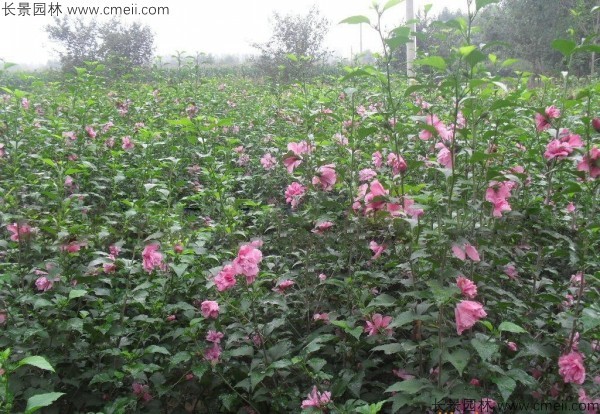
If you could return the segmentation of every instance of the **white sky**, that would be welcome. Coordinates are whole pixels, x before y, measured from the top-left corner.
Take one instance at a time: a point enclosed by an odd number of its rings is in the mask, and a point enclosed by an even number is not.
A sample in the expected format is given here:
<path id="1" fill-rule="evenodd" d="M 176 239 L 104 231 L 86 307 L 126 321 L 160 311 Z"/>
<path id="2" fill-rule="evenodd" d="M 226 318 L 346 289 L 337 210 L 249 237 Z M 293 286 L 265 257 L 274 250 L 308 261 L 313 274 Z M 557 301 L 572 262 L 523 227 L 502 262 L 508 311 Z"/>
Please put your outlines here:
<path id="1" fill-rule="evenodd" d="M 372 17 L 374 12 L 370 8 L 373 0 L 162 0 L 29 0 L 29 6 L 33 9 L 33 3 L 45 3 L 47 9 L 51 3 L 59 4 L 64 15 L 68 6 L 137 6 L 138 10 L 145 6 L 169 6 L 169 15 L 153 16 L 128 16 L 124 21 L 139 21 L 150 26 L 155 34 L 156 55 L 169 56 L 178 50 L 190 53 L 203 52 L 219 56 L 231 54 L 244 55 L 257 53 L 249 44 L 268 40 L 271 32 L 270 18 L 275 10 L 282 14 L 293 13 L 305 13 L 312 5 L 316 5 L 324 16 L 328 18 L 332 25 L 326 40 L 326 46 L 341 56 L 350 57 L 351 50 L 356 54 L 359 49 L 359 27 L 355 25 L 337 25 L 340 20 L 353 15 L 362 14 Z M 49 59 L 56 58 L 54 51 L 57 45 L 49 41 L 43 27 L 53 22 L 53 17 L 39 15 L 21 16 L 6 15 L 5 7 L 12 3 L 15 8 L 25 0 L 0 0 L 0 59 L 20 64 L 45 64 Z M 466 7 L 466 0 L 415 0 L 415 8 L 431 2 L 434 6 L 432 13 L 440 12 L 445 6 L 454 9 Z M 397 26 L 404 18 L 405 5 L 401 4 L 389 10 L 384 24 L 389 28 Z M 363 27 L 363 49 L 380 50 L 380 45 L 374 32 L 367 27 Z M 387 0 L 378 0 L 383 4 Z"/>

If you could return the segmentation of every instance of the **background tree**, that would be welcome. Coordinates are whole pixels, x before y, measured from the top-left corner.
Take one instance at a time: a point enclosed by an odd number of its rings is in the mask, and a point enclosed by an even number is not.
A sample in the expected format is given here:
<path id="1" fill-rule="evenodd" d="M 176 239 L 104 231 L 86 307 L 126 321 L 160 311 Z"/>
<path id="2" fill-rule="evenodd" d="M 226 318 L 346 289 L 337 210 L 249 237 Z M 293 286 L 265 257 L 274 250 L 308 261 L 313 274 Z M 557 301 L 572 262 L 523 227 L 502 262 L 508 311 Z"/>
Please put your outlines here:
<path id="1" fill-rule="evenodd" d="M 266 43 L 256 43 L 252 45 L 260 51 L 260 55 L 255 61 L 256 65 L 267 75 L 274 76 L 282 72 L 285 79 L 295 78 L 298 76 L 307 74 L 316 63 L 323 62 L 329 53 L 323 46 L 324 38 L 328 32 L 330 23 L 327 19 L 321 16 L 320 12 L 316 7 L 312 7 L 306 15 L 296 15 L 292 14 L 284 15 L 275 12 L 272 19 L 273 29 L 271 38 Z M 289 59 L 290 54 L 297 58 Z"/>
<path id="2" fill-rule="evenodd" d="M 127 25 L 115 19 L 102 23 L 95 20 L 87 21 L 80 19 L 72 20 L 66 16 L 62 19 L 56 19 L 54 24 L 46 26 L 46 30 L 51 40 L 60 44 L 64 50 L 59 52 L 63 70 L 69 70 L 77 66 L 83 66 L 85 61 L 97 61 L 105 64 L 114 71 L 122 73 L 134 67 L 142 66 L 150 63 L 154 47 L 154 35 L 149 27 L 138 23 Z"/>

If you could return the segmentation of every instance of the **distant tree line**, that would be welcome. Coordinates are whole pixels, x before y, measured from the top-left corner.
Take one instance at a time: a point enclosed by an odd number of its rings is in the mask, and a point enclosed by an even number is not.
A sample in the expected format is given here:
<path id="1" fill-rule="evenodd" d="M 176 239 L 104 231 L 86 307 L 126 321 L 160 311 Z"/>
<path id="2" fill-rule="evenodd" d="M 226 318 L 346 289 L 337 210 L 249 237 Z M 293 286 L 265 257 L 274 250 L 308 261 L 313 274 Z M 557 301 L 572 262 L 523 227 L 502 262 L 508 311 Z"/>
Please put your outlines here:
<path id="1" fill-rule="evenodd" d="M 480 28 L 474 35 L 474 44 L 493 44 L 487 51 L 497 54 L 499 58 L 520 58 L 517 68 L 540 74 L 554 74 L 566 68 L 562 55 L 551 47 L 552 41 L 557 38 L 570 39 L 579 43 L 585 38 L 597 45 L 596 39 L 600 30 L 600 0 L 502 0 L 496 4 L 489 5 L 482 10 L 474 23 Z M 436 23 L 467 17 L 461 10 L 450 10 L 446 8 L 436 17 L 421 12 L 417 26 L 418 49 L 421 54 L 447 56 L 451 48 L 459 45 L 459 39 L 444 26 Z M 570 69 L 578 75 L 598 74 L 598 53 L 575 55 Z M 405 50 L 401 48 L 397 50 L 396 63 L 400 69 L 404 64 L 406 59 Z"/>
<path id="2" fill-rule="evenodd" d="M 60 60 L 63 70 L 68 71 L 76 67 L 84 67 L 86 62 L 99 62 L 105 64 L 115 75 L 127 72 L 132 68 L 149 64 L 152 60 L 154 48 L 154 35 L 149 27 L 140 23 L 125 24 L 116 19 L 101 23 L 96 20 L 87 21 L 65 17 L 61 19 L 56 19 L 54 24 L 46 26 L 46 31 L 50 39 L 63 47 L 59 51 Z"/>

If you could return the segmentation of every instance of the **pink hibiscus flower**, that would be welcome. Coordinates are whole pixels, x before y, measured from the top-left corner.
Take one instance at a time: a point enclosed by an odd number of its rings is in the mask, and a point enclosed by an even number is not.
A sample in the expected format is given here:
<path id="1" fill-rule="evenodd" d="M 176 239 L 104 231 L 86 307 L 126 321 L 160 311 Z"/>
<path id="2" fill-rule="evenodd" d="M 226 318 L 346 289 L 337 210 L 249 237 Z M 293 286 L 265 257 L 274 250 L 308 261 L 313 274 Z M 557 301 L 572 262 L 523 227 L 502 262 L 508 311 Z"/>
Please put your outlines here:
<path id="1" fill-rule="evenodd" d="M 469 301 L 463 300 L 456 305 L 455 312 L 456 327 L 458 335 L 461 335 L 465 330 L 469 329 L 475 325 L 477 321 L 487 316 L 487 313 L 485 312 L 481 303 L 474 301 Z"/>
<path id="2" fill-rule="evenodd" d="M 564 382 L 567 383 L 583 384 L 585 380 L 586 374 L 585 367 L 583 363 L 583 355 L 577 351 L 572 350 L 570 353 L 562 355 L 559 359 L 558 363 L 559 367 L 559 373 L 562 377 Z"/>
<path id="3" fill-rule="evenodd" d="M 337 178 L 334 164 L 329 164 L 320 167 L 317 172 L 317 175 L 312 178 L 312 184 L 318 187 L 325 191 L 331 191 L 336 183 Z"/>
<path id="4" fill-rule="evenodd" d="M 304 409 L 311 408 L 311 407 L 320 409 L 328 405 L 331 401 L 331 392 L 327 391 L 323 392 L 322 393 L 318 391 L 316 386 L 314 386 L 311 392 L 308 394 L 307 399 L 302 401 L 301 408 Z"/>
<path id="5" fill-rule="evenodd" d="M 204 318 L 211 319 L 215 319 L 218 317 L 219 313 L 219 305 L 216 301 L 212 301 L 206 300 L 201 303 L 200 309 L 202 314 Z"/>
<path id="6" fill-rule="evenodd" d="M 163 255 L 158 251 L 160 248 L 159 244 L 154 243 L 146 246 L 145 247 L 142 253 L 143 261 L 143 268 L 146 272 L 151 273 L 156 267 L 162 270 L 166 270 L 166 266 L 163 262 Z"/>
<path id="7" fill-rule="evenodd" d="M 389 336 L 392 335 L 392 329 L 388 327 L 392 320 L 392 316 L 383 316 L 377 313 L 372 316 L 371 321 L 366 321 L 366 325 L 364 331 L 368 333 L 369 336 L 378 335 L 376 334 L 382 333 Z"/>
<path id="8" fill-rule="evenodd" d="M 469 299 L 474 299 L 477 294 L 477 288 L 474 282 L 467 278 L 463 276 L 459 276 L 456 281 L 458 287 L 463 295 L 464 296 Z"/>
<path id="9" fill-rule="evenodd" d="M 286 203 L 291 204 L 291 206 L 294 210 L 298 206 L 301 200 L 305 193 L 306 189 L 304 186 L 297 182 L 294 182 L 288 186 L 285 192 Z"/>

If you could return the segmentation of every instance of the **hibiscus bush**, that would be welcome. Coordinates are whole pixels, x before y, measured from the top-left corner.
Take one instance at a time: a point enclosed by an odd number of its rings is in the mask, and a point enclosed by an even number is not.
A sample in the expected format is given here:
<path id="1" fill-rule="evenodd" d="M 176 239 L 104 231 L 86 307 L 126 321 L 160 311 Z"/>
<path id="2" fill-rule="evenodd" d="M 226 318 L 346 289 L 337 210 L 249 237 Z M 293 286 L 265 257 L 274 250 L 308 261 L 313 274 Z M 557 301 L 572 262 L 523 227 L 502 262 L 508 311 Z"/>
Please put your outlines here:
<path id="1" fill-rule="evenodd" d="M 0 97 L 0 284 L 0 348 L 0 406 L 8 412 L 88 413 L 211 413 L 328 412 L 333 413 L 422 412 L 452 409 L 456 412 L 556 412 L 555 402 L 565 411 L 596 413 L 600 402 L 600 220 L 600 156 L 599 83 L 582 83 L 567 74 L 572 56 L 592 49 L 565 39 L 553 45 L 565 55 L 566 73 L 536 89 L 527 89 L 528 74 L 499 77 L 514 62 L 500 61 L 484 47 L 471 44 L 472 21 L 485 2 L 475 2 L 467 18 L 439 24 L 464 40 L 446 57 L 424 56 L 417 60 L 418 76 L 412 83 L 391 71 L 392 49 L 403 46 L 410 32 L 401 27 L 382 35 L 384 53 L 378 66 L 342 67 L 340 75 L 311 82 L 270 87 L 255 79 L 232 74 L 172 80 L 162 72 L 141 72 L 129 79 L 106 79 L 102 65 L 91 64 L 58 81 L 29 76 L 8 83 Z M 371 23 L 398 2 L 392 0 L 369 16 L 352 16 L 345 23 Z"/>

